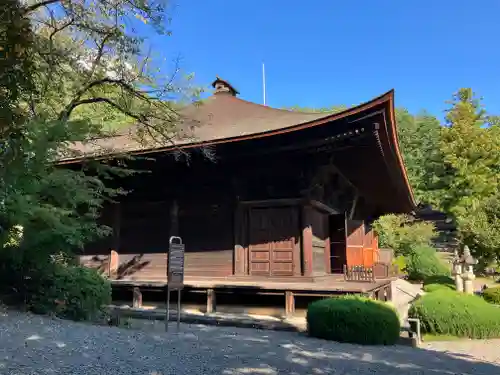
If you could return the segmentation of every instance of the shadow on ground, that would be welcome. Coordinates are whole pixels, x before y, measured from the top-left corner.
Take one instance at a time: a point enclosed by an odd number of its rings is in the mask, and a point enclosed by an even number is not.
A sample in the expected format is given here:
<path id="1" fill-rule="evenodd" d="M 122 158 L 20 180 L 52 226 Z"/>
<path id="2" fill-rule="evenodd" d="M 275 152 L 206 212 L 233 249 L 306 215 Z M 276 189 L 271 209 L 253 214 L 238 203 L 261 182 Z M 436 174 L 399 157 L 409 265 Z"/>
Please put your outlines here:
<path id="1" fill-rule="evenodd" d="M 100 327 L 22 314 L 17 317 L 5 316 L 0 319 L 2 355 L 0 359 L 1 373 L 15 373 L 13 369 L 27 373 L 40 373 L 65 374 L 69 373 L 144 374 L 204 374 L 246 375 L 303 374 L 373 374 L 396 375 L 421 374 L 462 374 L 487 375 L 500 374 L 500 365 L 461 357 L 465 354 L 446 353 L 400 346 L 390 347 L 367 347 L 335 343 L 306 337 L 302 334 L 237 328 L 182 324 L 180 332 L 176 331 L 175 324 L 171 325 L 169 333 L 159 332 L 143 332 L 112 327 Z M 491 342 L 491 351 L 497 351 L 498 343 Z M 479 350 L 484 354 L 484 348 L 475 346 Z"/>

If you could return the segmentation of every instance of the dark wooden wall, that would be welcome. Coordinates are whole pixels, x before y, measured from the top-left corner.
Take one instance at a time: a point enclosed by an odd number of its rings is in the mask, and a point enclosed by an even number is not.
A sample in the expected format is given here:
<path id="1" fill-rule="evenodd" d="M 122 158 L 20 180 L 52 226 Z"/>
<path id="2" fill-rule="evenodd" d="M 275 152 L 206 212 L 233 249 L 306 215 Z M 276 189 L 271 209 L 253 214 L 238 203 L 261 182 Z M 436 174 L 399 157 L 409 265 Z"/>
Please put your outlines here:
<path id="1" fill-rule="evenodd" d="M 179 233 L 185 244 L 185 276 L 207 277 L 214 276 L 230 276 L 233 272 L 233 250 L 234 246 L 233 229 L 234 213 L 231 205 L 224 202 L 215 203 L 209 202 L 199 204 L 181 201 L 179 215 Z"/>
<path id="2" fill-rule="evenodd" d="M 250 153 L 240 153 L 233 144 L 233 149 L 219 149 L 215 159 L 210 160 L 198 153 L 193 153 L 188 160 L 176 160 L 170 155 L 157 156 L 155 161 L 149 160 L 134 161 L 132 167 L 150 172 L 121 179 L 115 183 L 131 192 L 122 198 L 119 204 L 104 206 L 101 218 L 104 224 L 114 227 L 114 234 L 107 238 L 86 246 L 82 260 L 90 264 L 99 264 L 111 250 L 117 251 L 121 260 L 128 261 L 136 254 L 144 261 L 146 253 L 155 256 L 146 262 L 158 264 L 155 270 L 157 276 L 166 272 L 166 253 L 168 249 L 168 241 L 171 235 L 181 235 L 186 247 L 185 260 L 185 276 L 202 277 L 227 276 L 235 273 L 235 225 L 236 209 L 241 201 L 309 197 L 316 194 L 321 198 L 332 195 L 332 191 L 342 189 L 341 193 L 336 195 L 334 201 L 344 210 L 351 205 L 352 193 L 347 184 L 341 182 L 328 165 L 329 159 L 327 155 L 317 154 L 284 153 L 271 155 L 258 153 L 259 149 L 251 149 Z M 325 259 L 325 248 L 330 246 L 327 220 L 325 215 L 310 213 L 308 217 L 315 229 L 311 236 L 314 241 L 311 275 L 327 272 L 331 264 Z M 178 207 L 177 225 L 172 226 L 172 208 L 174 200 Z M 295 275 L 302 272 L 298 263 L 291 272 Z M 318 183 L 326 185 L 317 190 Z M 295 257 L 292 262 L 304 261 Z"/>

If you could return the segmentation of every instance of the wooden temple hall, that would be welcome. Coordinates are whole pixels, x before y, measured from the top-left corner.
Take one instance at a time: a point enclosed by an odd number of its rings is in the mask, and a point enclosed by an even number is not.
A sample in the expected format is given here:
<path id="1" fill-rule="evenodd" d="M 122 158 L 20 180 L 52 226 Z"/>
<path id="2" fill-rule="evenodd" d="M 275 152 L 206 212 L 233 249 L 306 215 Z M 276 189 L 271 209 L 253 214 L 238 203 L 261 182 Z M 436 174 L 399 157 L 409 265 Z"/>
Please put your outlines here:
<path id="1" fill-rule="evenodd" d="M 101 221 L 113 228 L 113 235 L 86 248 L 80 258 L 84 265 L 99 268 L 108 275 L 115 287 L 163 288 L 166 284 L 167 256 L 170 235 L 179 235 L 185 245 L 185 289 L 207 292 L 209 311 L 213 308 L 213 295 L 231 292 L 256 294 L 273 293 L 285 296 L 286 313 L 293 313 L 295 296 L 323 296 L 342 293 L 361 293 L 385 300 L 390 299 L 391 253 L 378 248 L 377 238 L 369 224 L 381 214 L 412 212 L 414 202 L 399 149 L 394 112 L 394 91 L 339 113 L 304 113 L 272 108 L 240 99 L 237 90 L 228 82 L 218 78 L 213 83 L 214 93 L 200 105 L 188 106 L 182 110 L 183 131 L 174 148 L 162 146 L 146 148 L 132 139 L 128 130 L 102 142 L 102 146 L 111 145 L 121 152 L 148 156 L 133 160 L 135 167 L 151 172 L 122 178 L 120 185 L 131 191 L 117 203 L 103 208 Z M 179 148 L 189 153 L 189 159 L 177 158 Z M 94 152 L 90 146 L 78 145 L 89 156 Z M 72 164 L 82 161 L 74 159 L 60 162 Z"/>

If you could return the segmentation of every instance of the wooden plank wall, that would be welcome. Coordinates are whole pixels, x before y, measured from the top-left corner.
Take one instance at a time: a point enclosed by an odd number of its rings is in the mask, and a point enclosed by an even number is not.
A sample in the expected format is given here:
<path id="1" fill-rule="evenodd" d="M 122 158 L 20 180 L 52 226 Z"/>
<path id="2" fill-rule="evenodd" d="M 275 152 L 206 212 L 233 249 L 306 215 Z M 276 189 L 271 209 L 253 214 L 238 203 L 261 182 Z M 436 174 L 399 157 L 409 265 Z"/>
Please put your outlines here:
<path id="1" fill-rule="evenodd" d="M 371 228 L 366 226 L 363 220 L 346 220 L 346 241 L 347 263 L 347 267 L 356 266 L 372 267 L 379 259 L 378 239 L 375 233 Z"/>
<path id="2" fill-rule="evenodd" d="M 364 222 L 361 220 L 346 220 L 346 250 L 347 266 L 362 265 L 364 264 L 364 247 L 365 231 Z"/>
<path id="3" fill-rule="evenodd" d="M 374 231 L 370 228 L 365 226 L 364 244 L 363 255 L 363 266 L 367 267 L 371 267 L 379 260 L 378 253 L 378 239 Z"/>
<path id="4" fill-rule="evenodd" d="M 145 280 L 150 281 L 166 279 L 167 256 L 169 239 L 172 234 L 170 226 L 171 202 L 164 201 L 153 203 L 124 203 L 120 205 L 119 236 L 117 241 L 111 236 L 106 239 L 87 246 L 84 253 L 80 255 L 80 263 L 107 272 L 109 271 L 109 256 L 112 249 L 118 253 L 118 263 L 112 273 L 114 278 L 126 280 Z M 185 244 L 185 276 L 209 277 L 214 276 L 227 276 L 233 274 L 233 211 L 229 206 L 189 204 L 181 202 L 179 210 L 179 233 Z M 108 211 L 102 217 L 113 216 Z"/>
<path id="5" fill-rule="evenodd" d="M 195 204 L 189 205 L 186 201 L 185 205 L 181 203 L 179 217 L 180 236 L 183 238 L 186 246 L 185 253 L 185 276 L 200 276 L 204 277 L 217 276 L 228 276 L 233 274 L 233 260 L 234 238 L 233 232 L 234 212 L 231 206 L 226 204 Z"/>

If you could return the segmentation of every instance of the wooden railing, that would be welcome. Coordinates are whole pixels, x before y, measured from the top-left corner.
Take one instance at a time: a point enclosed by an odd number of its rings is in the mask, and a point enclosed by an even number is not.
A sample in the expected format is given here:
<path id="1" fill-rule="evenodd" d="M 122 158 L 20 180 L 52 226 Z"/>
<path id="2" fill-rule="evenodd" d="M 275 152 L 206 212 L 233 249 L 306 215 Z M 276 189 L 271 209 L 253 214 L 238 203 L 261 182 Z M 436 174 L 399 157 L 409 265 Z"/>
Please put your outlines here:
<path id="1" fill-rule="evenodd" d="M 361 281 L 372 282 L 378 279 L 386 279 L 398 276 L 397 266 L 380 262 L 376 262 L 372 267 L 365 267 L 361 265 L 347 267 L 349 266 L 344 265 L 344 279 L 347 281 Z"/>
<path id="2" fill-rule="evenodd" d="M 348 267 L 344 264 L 344 279 L 347 281 L 370 282 L 375 281 L 375 276 L 372 268 L 361 266 L 352 266 Z"/>

